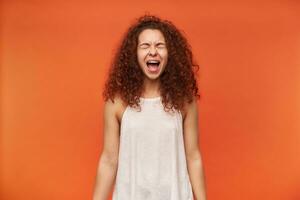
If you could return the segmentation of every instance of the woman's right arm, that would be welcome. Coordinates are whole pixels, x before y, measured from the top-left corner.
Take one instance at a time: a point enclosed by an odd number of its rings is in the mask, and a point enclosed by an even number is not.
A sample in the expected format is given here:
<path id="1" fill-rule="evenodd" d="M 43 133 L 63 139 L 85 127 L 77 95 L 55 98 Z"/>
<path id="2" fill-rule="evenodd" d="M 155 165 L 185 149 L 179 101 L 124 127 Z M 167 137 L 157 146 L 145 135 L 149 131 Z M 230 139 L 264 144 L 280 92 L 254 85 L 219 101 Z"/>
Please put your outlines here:
<path id="1" fill-rule="evenodd" d="M 104 105 L 103 117 L 104 123 L 103 122 L 104 127 L 103 132 L 103 147 L 101 155 L 99 159 L 96 178 L 95 183 L 93 195 L 93 200 L 107 200 L 112 189 L 117 171 L 118 161 L 119 139 L 119 123 L 117 117 L 117 100 L 114 104 L 110 99 Z"/>

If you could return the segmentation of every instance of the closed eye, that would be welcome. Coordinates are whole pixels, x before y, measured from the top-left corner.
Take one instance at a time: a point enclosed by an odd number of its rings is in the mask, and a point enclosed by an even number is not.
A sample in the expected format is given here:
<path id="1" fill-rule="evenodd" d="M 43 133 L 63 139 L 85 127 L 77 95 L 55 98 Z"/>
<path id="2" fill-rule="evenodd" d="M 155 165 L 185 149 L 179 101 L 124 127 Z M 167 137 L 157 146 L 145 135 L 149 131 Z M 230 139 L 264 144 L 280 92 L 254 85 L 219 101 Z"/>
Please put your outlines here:
<path id="1" fill-rule="evenodd" d="M 143 49 L 146 48 L 150 47 L 149 46 L 149 44 L 145 43 L 141 44 L 138 46 Z"/>
<path id="2" fill-rule="evenodd" d="M 164 43 L 160 43 L 156 45 L 158 46 L 157 47 L 161 48 L 165 47 L 165 44 Z"/>

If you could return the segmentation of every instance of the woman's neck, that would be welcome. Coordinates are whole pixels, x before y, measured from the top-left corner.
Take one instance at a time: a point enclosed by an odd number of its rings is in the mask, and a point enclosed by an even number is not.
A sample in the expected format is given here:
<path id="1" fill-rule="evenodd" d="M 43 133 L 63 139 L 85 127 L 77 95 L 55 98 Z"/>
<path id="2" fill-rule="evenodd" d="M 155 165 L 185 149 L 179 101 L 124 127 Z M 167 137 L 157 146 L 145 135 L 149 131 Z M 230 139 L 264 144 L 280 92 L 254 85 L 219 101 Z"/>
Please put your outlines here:
<path id="1" fill-rule="evenodd" d="M 160 92 L 160 84 L 159 80 L 151 80 L 145 79 L 144 83 L 143 92 L 142 96 L 145 97 L 156 97 L 161 95 Z"/>

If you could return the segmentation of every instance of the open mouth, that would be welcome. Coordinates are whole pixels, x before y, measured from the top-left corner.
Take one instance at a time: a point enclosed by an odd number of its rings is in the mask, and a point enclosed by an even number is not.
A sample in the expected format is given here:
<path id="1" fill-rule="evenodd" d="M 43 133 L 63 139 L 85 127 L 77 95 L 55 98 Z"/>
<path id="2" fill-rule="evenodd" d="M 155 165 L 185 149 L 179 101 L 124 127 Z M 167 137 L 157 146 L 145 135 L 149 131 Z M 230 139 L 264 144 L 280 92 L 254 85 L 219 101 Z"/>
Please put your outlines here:
<path id="1" fill-rule="evenodd" d="M 160 61 L 156 60 L 150 60 L 146 62 L 146 63 L 149 69 L 150 68 L 158 68 L 160 63 Z"/>

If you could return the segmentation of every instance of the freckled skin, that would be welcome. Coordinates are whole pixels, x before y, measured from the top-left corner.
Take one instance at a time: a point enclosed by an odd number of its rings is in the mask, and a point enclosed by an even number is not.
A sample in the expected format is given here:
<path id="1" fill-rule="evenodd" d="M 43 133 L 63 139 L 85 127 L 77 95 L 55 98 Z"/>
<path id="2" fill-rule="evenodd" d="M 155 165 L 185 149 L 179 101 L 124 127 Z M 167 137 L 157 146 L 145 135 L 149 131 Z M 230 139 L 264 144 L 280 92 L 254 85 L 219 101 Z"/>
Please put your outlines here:
<path id="1" fill-rule="evenodd" d="M 168 59 L 168 51 L 166 45 L 165 39 L 161 31 L 156 29 L 144 29 L 140 34 L 138 38 L 137 54 L 138 62 L 138 63 L 144 74 L 146 79 L 153 80 L 155 80 L 159 78 L 159 77 L 163 72 L 166 66 Z M 160 60 L 159 71 L 158 73 L 152 73 L 148 71 L 148 68 L 146 62 L 146 61 L 150 59 Z"/>

